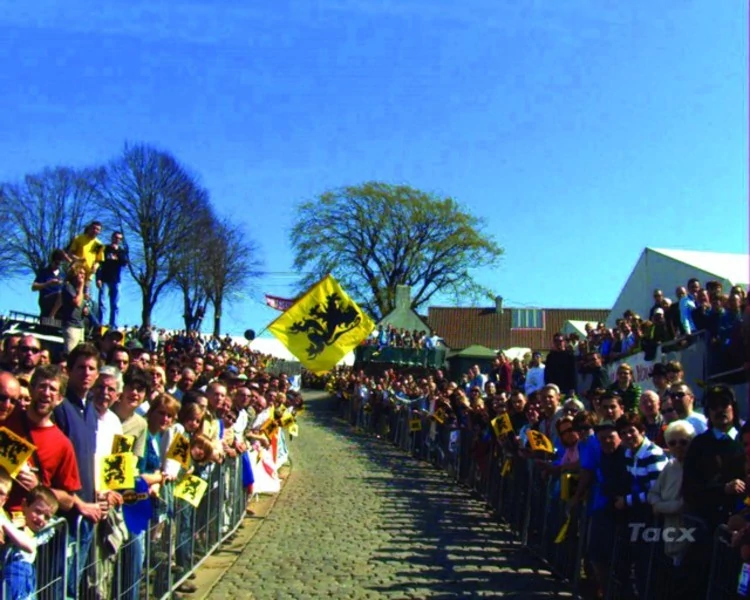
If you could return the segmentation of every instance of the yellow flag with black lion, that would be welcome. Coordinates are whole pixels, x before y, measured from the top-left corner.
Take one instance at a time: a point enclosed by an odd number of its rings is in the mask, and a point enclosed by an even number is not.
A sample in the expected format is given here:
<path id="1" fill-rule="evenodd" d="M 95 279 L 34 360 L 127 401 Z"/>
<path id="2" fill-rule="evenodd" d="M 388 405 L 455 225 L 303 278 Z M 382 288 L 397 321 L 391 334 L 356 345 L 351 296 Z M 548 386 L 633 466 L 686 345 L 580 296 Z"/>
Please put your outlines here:
<path id="1" fill-rule="evenodd" d="M 268 328 L 300 361 L 306 368 L 314 373 L 323 373 L 331 370 L 342 358 L 356 347 L 371 334 L 375 327 L 374 323 L 346 293 L 332 276 L 328 275 L 312 287 L 292 306 L 271 324 Z"/>

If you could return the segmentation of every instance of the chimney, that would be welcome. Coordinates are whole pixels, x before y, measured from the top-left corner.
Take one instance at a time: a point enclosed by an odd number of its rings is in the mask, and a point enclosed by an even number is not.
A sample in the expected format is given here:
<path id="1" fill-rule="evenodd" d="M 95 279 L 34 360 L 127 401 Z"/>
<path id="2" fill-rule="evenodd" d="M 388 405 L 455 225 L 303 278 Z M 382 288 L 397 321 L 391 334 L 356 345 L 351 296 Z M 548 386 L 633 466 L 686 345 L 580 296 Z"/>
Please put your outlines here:
<path id="1" fill-rule="evenodd" d="M 397 285 L 396 289 L 395 308 L 409 309 L 411 301 L 410 298 L 410 286 L 406 285 Z"/>
<path id="2" fill-rule="evenodd" d="M 499 314 L 503 314 L 503 297 L 499 295 L 495 297 L 495 301 L 496 311 Z"/>

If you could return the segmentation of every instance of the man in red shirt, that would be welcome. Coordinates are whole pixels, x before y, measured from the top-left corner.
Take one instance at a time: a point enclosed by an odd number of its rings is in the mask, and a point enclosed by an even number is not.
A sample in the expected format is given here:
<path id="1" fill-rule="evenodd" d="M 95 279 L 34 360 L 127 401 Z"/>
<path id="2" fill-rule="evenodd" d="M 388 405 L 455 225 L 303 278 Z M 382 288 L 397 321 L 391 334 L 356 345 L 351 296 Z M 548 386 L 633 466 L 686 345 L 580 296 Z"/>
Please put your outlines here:
<path id="1" fill-rule="evenodd" d="M 19 511 L 27 490 L 41 484 L 51 488 L 59 502 L 61 510 L 68 511 L 82 502 L 76 495 L 81 488 L 77 463 L 71 442 L 51 420 L 51 414 L 60 397 L 61 374 L 57 366 L 47 365 L 36 369 L 31 381 L 31 402 L 26 412 L 17 407 L 4 424 L 11 431 L 36 445 L 36 450 L 16 478 L 7 505 L 9 511 Z"/>

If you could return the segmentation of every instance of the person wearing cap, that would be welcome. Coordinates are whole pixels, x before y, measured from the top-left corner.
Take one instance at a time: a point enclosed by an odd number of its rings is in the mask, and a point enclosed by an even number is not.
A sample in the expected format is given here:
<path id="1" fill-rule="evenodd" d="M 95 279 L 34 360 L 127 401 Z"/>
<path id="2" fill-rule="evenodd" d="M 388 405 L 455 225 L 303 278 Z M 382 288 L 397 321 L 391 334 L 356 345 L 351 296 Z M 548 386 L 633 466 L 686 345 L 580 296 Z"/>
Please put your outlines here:
<path id="1" fill-rule="evenodd" d="M 662 310 L 663 315 L 662 302 L 664 299 L 664 295 L 662 289 L 655 289 L 653 293 L 654 304 L 651 308 L 649 312 L 649 319 L 653 321 L 654 315 L 657 310 Z"/>
<path id="2" fill-rule="evenodd" d="M 545 384 L 544 375 L 545 366 L 542 362 L 542 354 L 537 351 L 532 354 L 530 366 L 526 375 L 524 390 L 526 397 L 542 389 Z"/>
<path id="3" fill-rule="evenodd" d="M 696 542 L 689 546 L 685 559 L 686 589 L 701 590 L 705 589 L 712 552 L 712 536 L 718 526 L 726 522 L 746 493 L 746 454 L 739 438 L 739 410 L 733 390 L 724 384 L 709 387 L 704 398 L 710 426 L 708 430 L 696 436 L 690 445 L 684 464 L 682 489 L 686 506 L 685 511 L 686 527 L 697 527 L 694 536 Z"/>
<path id="4" fill-rule="evenodd" d="M 653 326 L 650 331 L 650 340 L 656 343 L 662 343 L 674 339 L 674 335 L 669 326 L 666 320 L 666 315 L 663 308 L 658 308 L 653 312 L 652 321 Z"/>

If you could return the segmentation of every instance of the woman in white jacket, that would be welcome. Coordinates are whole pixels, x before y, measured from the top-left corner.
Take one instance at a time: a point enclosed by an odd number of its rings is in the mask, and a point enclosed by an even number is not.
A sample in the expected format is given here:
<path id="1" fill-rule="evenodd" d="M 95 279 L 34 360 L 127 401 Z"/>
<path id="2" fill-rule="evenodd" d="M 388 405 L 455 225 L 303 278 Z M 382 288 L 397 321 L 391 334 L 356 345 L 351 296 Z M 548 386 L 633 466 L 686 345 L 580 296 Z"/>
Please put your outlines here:
<path id="1" fill-rule="evenodd" d="M 648 501 L 653 507 L 654 515 L 664 517 L 663 531 L 670 529 L 678 540 L 682 537 L 679 533 L 684 526 L 682 514 L 684 506 L 681 489 L 683 477 L 683 463 L 690 444 L 695 435 L 695 430 L 692 424 L 685 420 L 678 420 L 671 423 L 666 429 L 664 435 L 672 459 L 662 471 L 648 494 Z M 687 549 L 688 541 L 665 541 L 665 553 L 673 562 L 677 567 L 681 562 Z"/>

